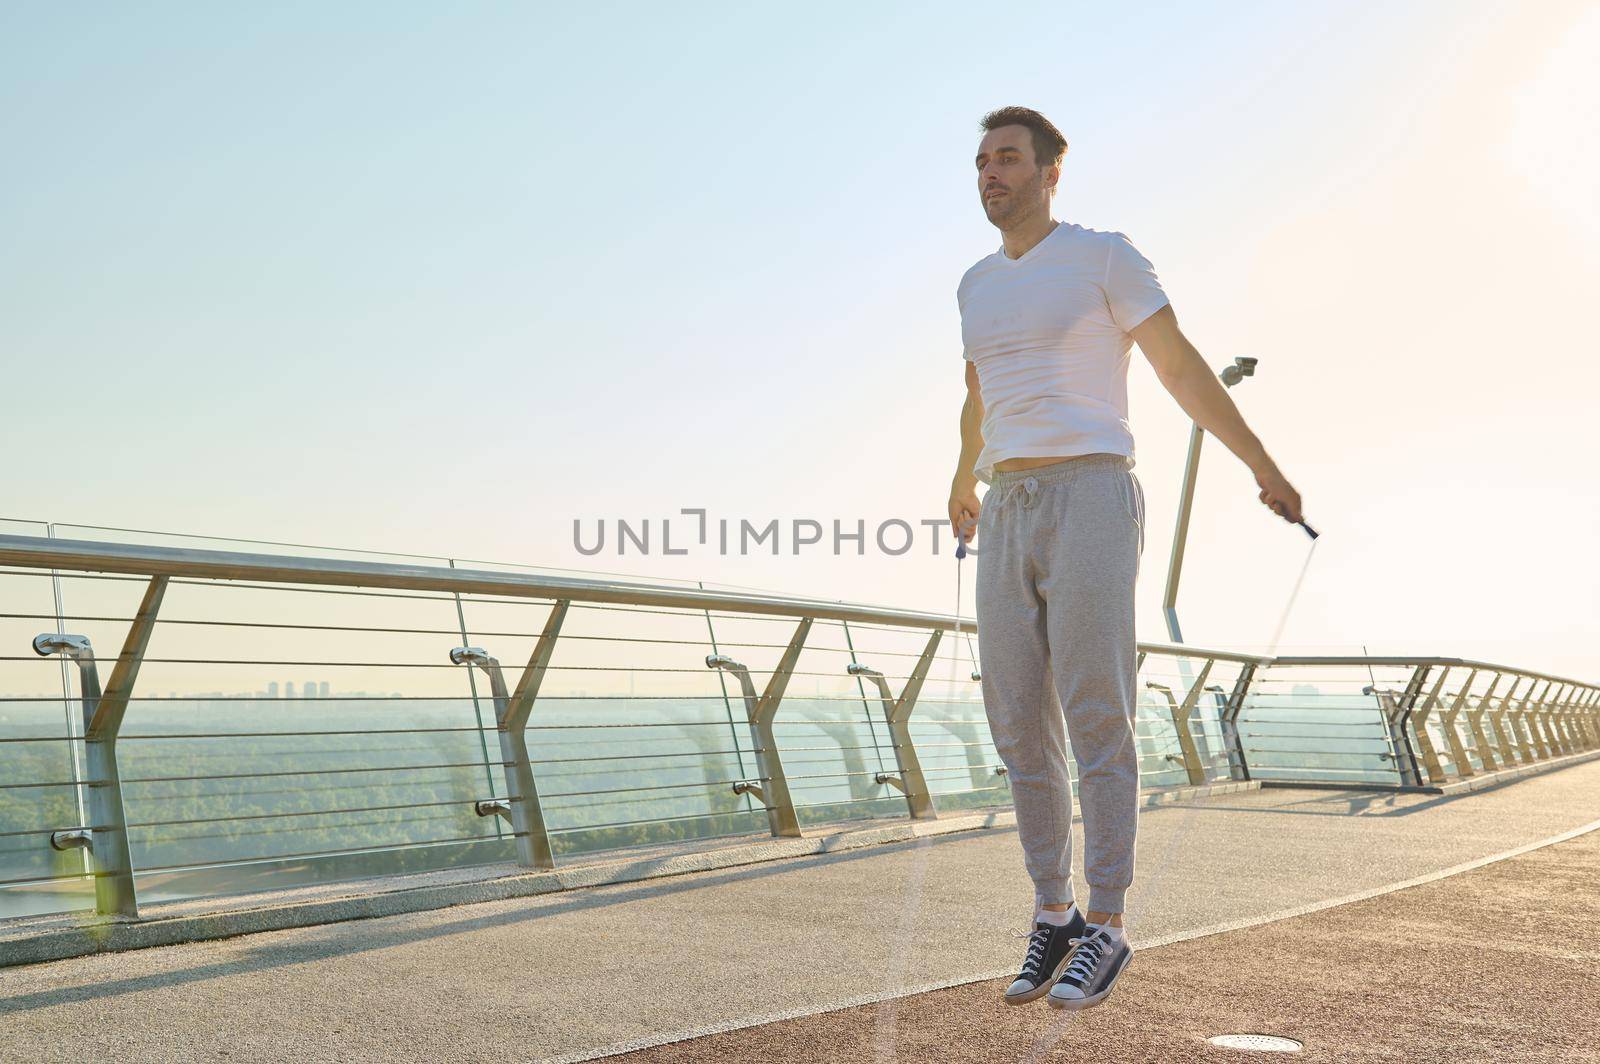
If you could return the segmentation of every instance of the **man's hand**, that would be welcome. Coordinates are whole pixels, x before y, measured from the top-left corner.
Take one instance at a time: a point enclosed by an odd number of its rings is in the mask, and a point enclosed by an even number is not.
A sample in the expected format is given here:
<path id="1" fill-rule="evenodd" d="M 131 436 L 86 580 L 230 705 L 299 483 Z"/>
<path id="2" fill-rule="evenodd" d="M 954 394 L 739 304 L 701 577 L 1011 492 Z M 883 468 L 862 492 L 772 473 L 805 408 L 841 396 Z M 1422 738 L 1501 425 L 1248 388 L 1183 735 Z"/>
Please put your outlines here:
<path id="1" fill-rule="evenodd" d="M 1274 465 L 1256 474 L 1256 481 L 1261 490 L 1259 496 L 1261 502 L 1287 521 L 1293 523 L 1300 522 L 1303 518 L 1301 496 Z"/>
<path id="2" fill-rule="evenodd" d="M 975 529 L 981 508 L 981 504 L 976 493 L 976 480 L 964 481 L 959 479 L 953 482 L 948 507 L 949 517 L 953 532 L 960 544 L 970 540 Z"/>

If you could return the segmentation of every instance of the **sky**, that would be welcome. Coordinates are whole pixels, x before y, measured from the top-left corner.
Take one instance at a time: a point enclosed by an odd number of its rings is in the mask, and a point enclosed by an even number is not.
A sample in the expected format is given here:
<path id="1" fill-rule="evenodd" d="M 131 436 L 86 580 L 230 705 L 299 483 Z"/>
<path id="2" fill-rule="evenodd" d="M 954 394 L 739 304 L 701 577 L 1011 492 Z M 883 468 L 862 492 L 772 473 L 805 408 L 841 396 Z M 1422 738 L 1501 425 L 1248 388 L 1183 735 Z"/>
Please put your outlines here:
<path id="1" fill-rule="evenodd" d="M 1245 354 L 1260 368 L 1231 393 L 1323 532 L 1287 621 L 1283 616 L 1309 541 L 1258 504 L 1252 474 L 1216 440 L 1206 442 L 1179 600 L 1185 637 L 1202 646 L 1267 649 L 1282 620 L 1281 652 L 1378 652 L 1477 657 L 1591 680 L 1600 678 L 1596 405 L 1600 362 L 1586 318 L 1600 260 L 1600 5 L 1573 3 L 1049 4 L 579 5 L 377 3 L 97 7 L 0 3 L 0 416 L 9 462 L 0 518 L 513 563 L 750 587 L 942 612 L 972 613 L 973 571 L 919 523 L 944 517 L 965 394 L 955 290 L 962 271 L 1000 244 L 978 201 L 972 160 L 984 111 L 1019 103 L 1047 113 L 1070 141 L 1054 216 L 1127 235 L 1153 261 L 1187 335 L 1216 369 Z M 1129 389 L 1148 524 L 1135 614 L 1141 639 L 1166 640 L 1160 609 L 1189 423 L 1136 350 Z M 863 552 L 854 545 L 717 550 L 716 521 L 866 527 Z M 897 519 L 915 529 L 911 551 L 880 550 L 873 531 Z M 617 521 L 655 526 L 648 551 L 617 552 Z M 594 533 L 610 524 L 606 551 L 583 553 Z M 714 531 L 698 544 L 695 508 Z"/>

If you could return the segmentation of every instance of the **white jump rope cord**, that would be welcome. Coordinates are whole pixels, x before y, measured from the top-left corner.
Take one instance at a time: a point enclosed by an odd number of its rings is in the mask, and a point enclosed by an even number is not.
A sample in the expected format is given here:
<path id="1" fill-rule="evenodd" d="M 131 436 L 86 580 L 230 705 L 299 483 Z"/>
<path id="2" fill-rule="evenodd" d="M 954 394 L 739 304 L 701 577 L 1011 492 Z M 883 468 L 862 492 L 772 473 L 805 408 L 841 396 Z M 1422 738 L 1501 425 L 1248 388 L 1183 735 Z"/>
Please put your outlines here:
<path id="1" fill-rule="evenodd" d="M 1264 657 L 1276 657 L 1276 652 L 1289 616 L 1302 586 L 1320 535 L 1316 530 L 1302 520 L 1295 523 L 1304 530 L 1312 542 L 1272 638 L 1272 641 Z"/>
<path id="2" fill-rule="evenodd" d="M 1270 657 L 1275 656 L 1287 622 L 1302 586 L 1318 542 L 1314 538 L 1281 616 L 1265 656 Z"/>

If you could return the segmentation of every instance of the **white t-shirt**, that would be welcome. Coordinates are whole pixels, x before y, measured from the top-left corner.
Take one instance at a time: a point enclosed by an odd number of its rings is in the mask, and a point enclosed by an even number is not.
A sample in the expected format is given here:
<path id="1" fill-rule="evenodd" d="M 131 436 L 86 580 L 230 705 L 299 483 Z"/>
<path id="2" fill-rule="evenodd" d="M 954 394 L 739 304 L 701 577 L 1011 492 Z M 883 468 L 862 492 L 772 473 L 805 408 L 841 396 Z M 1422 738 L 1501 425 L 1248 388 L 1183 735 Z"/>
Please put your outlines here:
<path id="1" fill-rule="evenodd" d="M 1014 457 L 1069 456 L 1100 452 L 1134 455 L 1134 443 L 1128 420 L 1127 375 L 1133 341 L 1127 333 L 1169 302 L 1150 263 L 1121 232 L 1106 232 L 1062 222 L 1019 259 L 1009 259 L 1002 248 L 968 268 L 957 287 L 965 358 L 976 363 L 985 414 L 981 428 L 985 443 L 973 471 L 982 482 L 991 483 L 995 462 Z"/>

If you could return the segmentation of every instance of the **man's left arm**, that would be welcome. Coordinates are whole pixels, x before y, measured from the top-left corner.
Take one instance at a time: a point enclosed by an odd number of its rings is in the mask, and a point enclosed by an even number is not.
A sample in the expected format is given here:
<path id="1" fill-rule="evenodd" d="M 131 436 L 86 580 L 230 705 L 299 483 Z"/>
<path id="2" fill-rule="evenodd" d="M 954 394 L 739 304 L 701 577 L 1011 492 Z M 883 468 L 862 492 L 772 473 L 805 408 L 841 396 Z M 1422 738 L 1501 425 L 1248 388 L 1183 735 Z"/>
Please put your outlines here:
<path id="1" fill-rule="evenodd" d="M 1288 521 L 1297 522 L 1303 518 L 1299 493 L 1292 487 L 1241 416 L 1228 391 L 1180 329 L 1170 303 L 1149 316 L 1129 333 L 1151 364 L 1164 387 L 1196 424 L 1222 441 L 1254 474 L 1263 504 Z"/>

